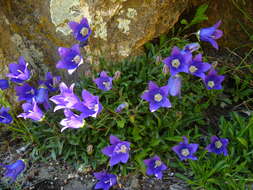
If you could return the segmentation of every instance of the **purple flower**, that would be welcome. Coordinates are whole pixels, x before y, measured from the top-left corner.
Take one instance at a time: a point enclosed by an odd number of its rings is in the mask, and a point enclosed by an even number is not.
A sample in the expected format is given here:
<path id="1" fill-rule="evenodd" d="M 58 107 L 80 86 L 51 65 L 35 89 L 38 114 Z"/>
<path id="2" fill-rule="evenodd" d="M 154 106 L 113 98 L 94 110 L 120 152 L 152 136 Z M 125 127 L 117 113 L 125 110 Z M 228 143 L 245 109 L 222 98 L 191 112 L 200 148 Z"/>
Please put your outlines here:
<path id="1" fill-rule="evenodd" d="M 22 104 L 22 106 L 24 113 L 22 113 L 16 117 L 23 117 L 25 119 L 29 118 L 36 121 L 42 121 L 44 116 L 43 112 L 41 110 L 38 106 L 35 100 L 34 98 L 32 101 L 32 103 L 26 103 Z"/>
<path id="2" fill-rule="evenodd" d="M 58 105 L 54 108 L 54 111 L 56 111 L 60 109 L 66 109 L 64 108 L 70 109 L 74 109 L 76 104 L 80 102 L 80 99 L 75 95 L 73 91 L 74 87 L 75 84 L 73 84 L 68 88 L 64 82 L 61 82 L 59 86 L 60 88 L 60 94 L 52 97 L 49 99 Z"/>
<path id="3" fill-rule="evenodd" d="M 48 101 L 48 90 L 46 86 L 42 84 L 43 85 L 40 85 L 38 89 L 36 91 L 35 96 L 35 100 L 38 104 L 42 104 Z"/>
<path id="4" fill-rule="evenodd" d="M 15 181 L 18 176 L 24 171 L 26 166 L 24 161 L 22 160 L 18 160 L 14 163 L 9 165 L 0 164 L 0 166 L 5 167 L 3 168 L 7 168 L 6 169 L 4 176 L 5 177 L 11 179 L 11 183 Z"/>
<path id="5" fill-rule="evenodd" d="M 61 120 L 60 124 L 63 126 L 64 126 L 61 130 L 62 133 L 65 129 L 70 128 L 75 128 L 73 129 L 82 128 L 85 124 L 86 123 L 84 119 L 86 117 L 88 117 L 83 114 L 82 113 L 79 117 L 79 115 L 75 114 L 70 110 L 69 109 L 65 109 L 64 112 L 64 114 L 66 118 L 62 120 Z"/>
<path id="6" fill-rule="evenodd" d="M 82 63 L 83 65 L 83 59 L 80 53 L 80 49 L 78 44 L 76 44 L 72 46 L 72 48 L 59 47 L 58 50 L 59 55 L 61 56 L 61 60 L 57 62 L 56 68 L 63 69 L 67 69 L 69 74 L 71 75 Z"/>
<path id="7" fill-rule="evenodd" d="M 103 70 L 100 74 L 100 77 L 95 79 L 94 80 L 94 81 L 99 89 L 103 90 L 104 91 L 108 91 L 112 88 L 112 84 L 113 78 L 108 76 L 106 72 L 104 71 Z"/>
<path id="8" fill-rule="evenodd" d="M 217 75 L 217 72 L 213 69 L 212 68 L 204 78 L 203 80 L 204 80 L 205 85 L 208 90 L 213 89 L 219 90 L 222 89 L 222 85 L 221 84 L 225 77 L 221 75 Z"/>
<path id="9" fill-rule="evenodd" d="M 88 21 L 86 18 L 83 18 L 80 23 L 74 22 L 72 21 L 68 23 L 69 27 L 72 29 L 74 37 L 75 37 L 75 39 L 81 42 L 86 42 L 91 34 L 92 31 L 91 30 L 89 26 Z"/>
<path id="10" fill-rule="evenodd" d="M 8 124 L 12 123 L 13 119 L 11 115 L 8 113 L 9 109 L 9 108 L 2 107 L 0 110 L 0 123 Z"/>
<path id="11" fill-rule="evenodd" d="M 113 145 L 109 146 L 108 146 L 102 149 L 102 153 L 110 157 L 110 166 L 113 166 L 121 162 L 126 164 L 129 158 L 130 142 L 126 141 L 122 141 L 116 137 L 112 135 L 110 135 L 110 143 Z"/>
<path id="12" fill-rule="evenodd" d="M 191 61 L 192 57 L 192 54 L 187 52 L 182 52 L 178 47 L 174 46 L 171 53 L 171 56 L 168 57 L 163 60 L 163 63 L 167 65 L 169 67 L 171 75 L 173 76 L 180 72 L 184 72 L 188 73 L 188 66 Z"/>
<path id="13" fill-rule="evenodd" d="M 128 106 L 128 104 L 129 103 L 125 102 L 121 104 L 115 109 L 115 112 L 119 113 L 120 112 L 125 108 L 129 107 Z"/>
<path id="14" fill-rule="evenodd" d="M 108 190 L 113 186 L 117 184 L 117 179 L 116 175 L 107 173 L 103 171 L 102 172 L 98 172 L 94 173 L 95 178 L 100 181 L 95 185 L 95 189 L 99 189 Z"/>
<path id="15" fill-rule="evenodd" d="M 208 71 L 211 67 L 211 65 L 205 62 L 202 62 L 202 54 L 197 54 L 192 61 L 189 66 L 189 70 L 188 68 L 190 74 L 194 75 L 203 79 L 205 78 L 205 76 L 204 72 Z"/>
<path id="16" fill-rule="evenodd" d="M 184 52 L 189 53 L 193 53 L 193 52 L 198 50 L 200 48 L 200 44 L 198 43 L 189 43 L 191 44 L 187 44 L 183 49 Z"/>
<path id="17" fill-rule="evenodd" d="M 140 97 L 143 99 L 149 102 L 149 107 L 151 112 L 153 112 L 157 110 L 161 107 L 171 108 L 171 104 L 168 98 L 167 98 L 169 91 L 168 87 L 167 85 L 162 87 L 157 86 L 157 84 L 151 81 L 150 81 L 148 85 L 149 90 L 143 93 L 144 94 Z"/>
<path id="18" fill-rule="evenodd" d="M 40 81 L 39 84 L 43 84 L 46 85 L 47 89 L 48 87 L 49 92 L 54 92 L 58 90 L 58 86 L 57 86 L 59 83 L 61 79 L 61 77 L 59 76 L 53 76 L 52 77 L 51 72 L 47 72 L 46 74 L 45 81 Z"/>
<path id="19" fill-rule="evenodd" d="M 23 56 L 21 56 L 18 61 L 18 63 L 13 63 L 9 64 L 9 69 L 10 73 L 6 75 L 6 76 L 10 78 L 12 82 L 21 83 L 25 81 L 30 79 L 31 73 L 28 69 L 28 62 L 27 64 Z"/>
<path id="20" fill-rule="evenodd" d="M 194 154 L 197 150 L 199 145 L 197 144 L 188 144 L 188 140 L 184 135 L 183 140 L 185 141 L 178 143 L 180 144 L 175 146 L 171 149 L 179 156 L 180 160 L 184 160 L 188 159 L 197 160 L 197 158 Z"/>
<path id="21" fill-rule="evenodd" d="M 84 114 L 88 116 L 91 116 L 96 118 L 98 114 L 102 111 L 103 108 L 101 103 L 99 101 L 99 97 L 97 96 L 92 95 L 91 93 L 84 89 L 83 88 L 82 93 L 83 102 L 79 102 L 81 103 L 75 105 L 75 109 L 82 112 Z"/>
<path id="22" fill-rule="evenodd" d="M 17 86 L 15 87 L 16 95 L 17 97 L 18 95 L 18 101 L 26 101 L 31 102 L 31 101 L 35 95 L 36 91 L 36 89 L 29 85 L 30 84 L 25 83 L 21 86 Z"/>
<path id="23" fill-rule="evenodd" d="M 146 170 L 147 175 L 155 175 L 155 177 L 159 178 L 157 179 L 162 179 L 163 175 L 162 171 L 167 169 L 166 165 L 162 163 L 161 159 L 157 156 L 152 157 L 154 158 L 144 160 L 144 162 L 147 167 L 147 172 Z"/>
<path id="24" fill-rule="evenodd" d="M 222 21 L 218 21 L 215 25 L 211 27 L 205 28 L 200 29 L 197 33 L 197 35 L 200 39 L 200 40 L 208 42 L 216 49 L 218 50 L 218 45 L 216 41 L 214 41 L 222 37 L 223 33 L 221 30 L 217 29 L 220 26 L 221 22 Z"/>
<path id="25" fill-rule="evenodd" d="M 1 90 L 5 90 L 5 89 L 9 88 L 9 81 L 5 79 L 0 79 L 0 88 Z"/>
<path id="26" fill-rule="evenodd" d="M 224 156 L 227 156 L 228 155 L 227 146 L 229 142 L 229 140 L 225 138 L 220 138 L 216 136 L 212 136 L 211 139 L 211 144 L 208 145 L 205 149 L 216 154 L 224 154 Z"/>
<path id="27" fill-rule="evenodd" d="M 181 94 L 181 86 L 182 80 L 181 76 L 177 74 L 178 75 L 172 76 L 170 77 L 168 81 L 168 87 L 169 95 L 174 96 L 179 96 L 180 98 Z"/>

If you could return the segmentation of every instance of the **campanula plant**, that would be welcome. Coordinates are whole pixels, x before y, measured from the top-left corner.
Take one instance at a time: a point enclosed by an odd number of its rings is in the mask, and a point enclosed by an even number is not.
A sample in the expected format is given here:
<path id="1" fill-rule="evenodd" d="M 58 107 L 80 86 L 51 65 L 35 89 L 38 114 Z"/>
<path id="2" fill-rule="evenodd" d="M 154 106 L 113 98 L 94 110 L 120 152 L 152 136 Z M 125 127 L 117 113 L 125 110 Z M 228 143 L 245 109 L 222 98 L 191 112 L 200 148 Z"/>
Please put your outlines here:
<path id="1" fill-rule="evenodd" d="M 94 79 L 94 81 L 98 88 L 104 91 L 108 91 L 112 89 L 112 84 L 113 78 L 108 76 L 106 72 L 104 71 L 103 70 L 100 74 L 99 78 Z"/>
<path id="2" fill-rule="evenodd" d="M 100 172 L 98 172 L 94 173 L 95 178 L 100 181 L 96 183 L 95 188 L 95 189 L 99 189 L 108 190 L 112 187 L 117 184 L 117 176 L 113 174 L 108 173 L 104 171 Z"/>
<path id="3" fill-rule="evenodd" d="M 147 175 L 155 175 L 155 177 L 159 178 L 157 179 L 162 179 L 163 175 L 162 171 L 166 170 L 167 168 L 167 166 L 161 161 L 160 157 L 156 156 L 155 156 L 152 158 L 144 160 L 144 162 L 147 167 L 147 172 L 146 170 Z"/>
<path id="4" fill-rule="evenodd" d="M 25 170 L 26 166 L 25 162 L 22 160 L 18 160 L 12 164 L 7 165 L 3 164 L 0 164 L 0 166 L 4 167 L 6 170 L 4 174 L 5 179 L 6 178 L 9 178 L 10 179 L 10 183 L 11 183 L 15 182 L 17 177 Z"/>
<path id="5" fill-rule="evenodd" d="M 9 88 L 9 81 L 5 79 L 0 79 L 0 88 L 1 90 L 5 90 L 5 89 Z"/>
<path id="6" fill-rule="evenodd" d="M 0 110 L 0 123 L 8 124 L 12 123 L 13 119 L 11 115 L 9 113 L 10 108 L 8 108 L 2 107 Z"/>

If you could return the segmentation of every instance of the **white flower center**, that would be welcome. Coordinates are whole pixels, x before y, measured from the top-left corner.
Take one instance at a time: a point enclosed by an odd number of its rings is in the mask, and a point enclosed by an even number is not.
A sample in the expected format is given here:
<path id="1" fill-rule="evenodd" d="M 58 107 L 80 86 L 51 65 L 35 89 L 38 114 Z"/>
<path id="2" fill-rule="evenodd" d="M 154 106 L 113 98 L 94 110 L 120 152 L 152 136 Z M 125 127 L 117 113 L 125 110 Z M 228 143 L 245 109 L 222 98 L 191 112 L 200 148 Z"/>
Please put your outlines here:
<path id="1" fill-rule="evenodd" d="M 192 65 L 193 66 L 190 66 L 189 70 L 192 74 L 193 73 L 198 70 L 198 68 Z"/>
<path id="2" fill-rule="evenodd" d="M 96 113 L 98 111 L 99 107 L 99 105 L 97 103 L 96 105 L 94 105 L 93 109 Z"/>
<path id="3" fill-rule="evenodd" d="M 109 89 L 110 87 L 110 82 L 108 81 L 106 82 L 101 83 L 104 85 L 106 89 Z"/>
<path id="4" fill-rule="evenodd" d="M 154 98 L 155 101 L 160 102 L 162 99 L 163 98 L 161 94 L 159 93 L 155 95 Z"/>
<path id="5" fill-rule="evenodd" d="M 127 147 L 125 145 L 121 145 L 119 150 L 115 151 L 118 153 L 126 153 L 127 151 Z"/>
<path id="6" fill-rule="evenodd" d="M 155 168 L 156 168 L 162 165 L 162 162 L 160 160 L 156 160 L 155 163 Z"/>
<path id="7" fill-rule="evenodd" d="M 181 154 L 184 156 L 188 156 L 190 153 L 188 149 L 186 148 L 181 150 Z"/>
<path id="8" fill-rule="evenodd" d="M 218 149 L 222 147 L 222 144 L 220 140 L 219 140 L 215 142 L 215 147 Z"/>
<path id="9" fill-rule="evenodd" d="M 73 60 L 76 64 L 80 63 L 81 59 L 82 58 L 78 55 L 77 55 L 73 58 L 72 62 Z"/>
<path id="10" fill-rule="evenodd" d="M 171 63 L 173 67 L 178 68 L 180 66 L 180 62 L 179 59 L 173 59 Z"/>
<path id="11" fill-rule="evenodd" d="M 215 85 L 216 84 L 212 81 L 208 81 L 208 84 L 207 85 L 211 88 L 213 88 Z"/>
<path id="12" fill-rule="evenodd" d="M 83 36 L 86 36 L 88 33 L 88 28 L 84 27 L 83 27 L 80 32 Z"/>
<path id="13" fill-rule="evenodd" d="M 17 70 L 20 74 L 24 74 L 21 70 Z"/>

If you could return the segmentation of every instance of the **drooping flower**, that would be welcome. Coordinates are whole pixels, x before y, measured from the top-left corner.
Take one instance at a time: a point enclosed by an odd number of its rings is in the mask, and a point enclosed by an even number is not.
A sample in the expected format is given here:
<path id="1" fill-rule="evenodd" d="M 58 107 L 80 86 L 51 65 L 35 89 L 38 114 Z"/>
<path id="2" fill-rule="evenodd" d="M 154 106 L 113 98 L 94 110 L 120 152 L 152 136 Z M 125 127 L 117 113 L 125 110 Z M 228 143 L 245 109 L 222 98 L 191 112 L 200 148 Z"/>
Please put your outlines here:
<path id="1" fill-rule="evenodd" d="M 170 77 L 168 81 L 168 85 L 167 83 L 168 87 L 169 95 L 174 96 L 179 96 L 180 98 L 181 94 L 181 86 L 182 80 L 181 76 L 177 74 L 178 75 L 172 76 Z"/>
<path id="2" fill-rule="evenodd" d="M 229 142 L 229 140 L 225 138 L 220 138 L 216 136 L 212 136 L 211 139 L 211 144 L 208 145 L 205 149 L 216 154 L 224 154 L 222 155 L 226 156 L 228 155 L 227 146 Z"/>
<path id="3" fill-rule="evenodd" d="M 211 65 L 205 62 L 202 62 L 202 54 L 197 54 L 192 61 L 189 66 L 189 70 L 188 68 L 190 74 L 194 75 L 203 79 L 205 78 L 205 72 L 209 70 L 211 67 Z"/>
<path id="4" fill-rule="evenodd" d="M 100 77 L 95 79 L 94 80 L 94 81 L 99 89 L 103 90 L 104 91 L 108 91 L 112 88 L 112 84 L 113 78 L 108 76 L 106 72 L 104 71 L 103 70 L 100 74 Z"/>
<path id="5" fill-rule="evenodd" d="M 91 34 L 91 32 L 92 32 L 88 23 L 88 20 L 84 17 L 81 21 L 80 23 L 74 22 L 72 21 L 68 23 L 69 27 L 72 29 L 74 37 L 75 37 L 75 39 L 81 42 L 86 42 Z"/>
<path id="6" fill-rule="evenodd" d="M 0 164 L 0 166 L 4 167 L 5 169 L 6 167 L 6 170 L 4 174 L 4 177 L 7 178 L 11 179 L 11 183 L 15 181 L 18 176 L 25 170 L 26 166 L 25 162 L 22 160 L 18 160 L 14 163 L 9 165 Z"/>
<path id="7" fill-rule="evenodd" d="M 129 103 L 125 102 L 121 104 L 115 109 L 115 112 L 119 113 L 120 112 L 125 108 L 129 107 L 128 106 L 128 104 Z"/>
<path id="8" fill-rule="evenodd" d="M 41 110 L 38 106 L 35 100 L 34 98 L 32 101 L 32 103 L 26 103 L 22 104 L 22 106 L 24 113 L 22 113 L 16 117 L 23 117 L 25 119 L 29 118 L 35 121 L 42 121 L 44 116 L 43 112 Z"/>
<path id="9" fill-rule="evenodd" d="M 159 178 L 157 179 L 162 179 L 163 175 L 162 171 L 167 169 L 166 165 L 161 161 L 160 157 L 156 156 L 152 157 L 154 158 L 144 160 L 144 162 L 147 167 L 147 172 L 146 170 L 147 175 L 155 175 L 155 177 Z"/>
<path id="10" fill-rule="evenodd" d="M 95 96 L 93 95 L 88 91 L 84 89 L 82 91 L 82 97 L 83 101 L 78 104 L 75 105 L 75 109 L 81 112 L 85 115 L 94 117 L 96 118 L 98 114 L 102 111 L 103 108 L 101 103 L 99 101 L 99 96 Z M 86 111 L 89 110 L 89 112 Z M 92 111 L 92 115 L 91 113 Z"/>
<path id="11" fill-rule="evenodd" d="M 187 44 L 183 49 L 183 51 L 189 53 L 193 53 L 193 52 L 198 50 L 200 48 L 200 44 L 198 43 L 189 43 L 191 44 Z"/>
<path id="12" fill-rule="evenodd" d="M 161 107 L 171 108 L 171 104 L 168 98 L 167 97 L 169 92 L 168 85 L 161 87 L 160 87 L 155 83 L 151 81 L 150 81 L 148 85 L 148 91 L 144 92 L 141 98 L 149 102 L 149 107 L 151 112 L 153 112 L 157 110 Z"/>
<path id="13" fill-rule="evenodd" d="M 188 72 L 188 66 L 191 61 L 192 57 L 192 54 L 188 52 L 182 52 L 178 47 L 174 46 L 171 53 L 171 56 L 168 57 L 163 60 L 163 63 L 167 65 L 169 68 L 171 75 L 173 76 L 180 72 Z"/>
<path id="14" fill-rule="evenodd" d="M 52 101 L 57 105 L 54 109 L 54 111 L 56 111 L 60 109 L 66 109 L 64 108 L 70 109 L 74 109 L 75 104 L 79 103 L 80 101 L 80 99 L 75 95 L 73 91 L 75 83 L 74 85 L 74 83 L 68 88 L 64 82 L 61 82 L 59 86 L 60 90 L 60 94 L 52 97 L 49 99 Z"/>
<path id="15" fill-rule="evenodd" d="M 184 160 L 188 159 L 197 160 L 197 158 L 194 154 L 197 150 L 199 145 L 197 144 L 190 144 L 189 145 L 188 140 L 184 135 L 183 140 L 183 142 L 181 142 L 177 145 L 172 148 L 173 151 L 179 156 L 180 160 Z"/>
<path id="16" fill-rule="evenodd" d="M 64 114 L 66 118 L 62 120 L 61 120 L 60 124 L 63 126 L 64 126 L 61 130 L 62 133 L 65 129 L 70 128 L 76 129 L 78 128 L 82 128 L 85 124 L 86 123 L 84 119 L 84 118 L 88 117 L 83 114 L 82 113 L 79 117 L 79 115 L 75 114 L 70 110 L 69 109 L 65 109 L 64 112 Z"/>
<path id="17" fill-rule="evenodd" d="M 110 157 L 110 166 L 113 166 L 121 162 L 126 164 L 129 158 L 130 142 L 126 141 L 122 141 L 116 137 L 112 135 L 110 135 L 110 141 L 111 145 L 106 147 L 102 149 L 102 153 Z"/>
<path id="18" fill-rule="evenodd" d="M 117 184 L 117 176 L 113 174 L 106 173 L 105 171 L 101 171 L 103 172 L 98 172 L 94 173 L 95 178 L 100 181 L 95 185 L 95 189 L 99 189 L 108 190 L 113 186 Z"/>
<path id="19" fill-rule="evenodd" d="M 218 39 L 222 37 L 223 33 L 221 30 L 217 29 L 220 26 L 221 22 L 222 21 L 218 21 L 216 24 L 211 27 L 205 28 L 200 29 L 197 33 L 197 36 L 200 40 L 208 42 L 216 49 L 218 50 L 218 45 L 216 41 Z"/>
<path id="20" fill-rule="evenodd" d="M 46 86 L 42 84 L 43 85 L 40 85 L 36 91 L 35 96 L 35 100 L 38 104 L 42 104 L 48 101 L 48 90 Z"/>
<path id="21" fill-rule="evenodd" d="M 221 84 L 225 77 L 221 75 L 218 75 L 216 71 L 213 69 L 212 69 L 207 73 L 209 74 L 205 75 L 204 80 L 203 78 L 206 88 L 209 90 L 214 89 L 218 90 L 222 89 L 222 85 Z"/>
<path id="22" fill-rule="evenodd" d="M 0 79 L 0 88 L 1 90 L 5 90 L 5 89 L 9 88 L 9 81 L 5 79 Z"/>
<path id="23" fill-rule="evenodd" d="M 21 86 L 17 86 L 15 87 L 16 95 L 17 97 L 18 95 L 18 101 L 26 101 L 31 102 L 31 101 L 35 95 L 36 89 L 28 84 L 26 83 L 25 83 Z"/>
<path id="24" fill-rule="evenodd" d="M 59 76 L 52 76 L 51 72 L 47 72 L 45 77 L 45 81 L 41 81 L 39 82 L 40 86 L 42 84 L 46 85 L 46 88 L 47 86 L 49 92 L 54 92 L 58 90 L 59 89 L 58 87 L 59 81 L 60 83 L 61 77 Z"/>
<path id="25" fill-rule="evenodd" d="M 21 56 L 18 61 L 18 63 L 13 63 L 9 64 L 9 71 L 10 73 L 6 75 L 6 76 L 10 78 L 12 82 L 20 83 L 24 83 L 23 82 L 30 79 L 31 75 L 31 73 L 28 68 L 28 62 L 27 64 L 23 56 Z"/>
<path id="26" fill-rule="evenodd" d="M 61 60 L 57 62 L 56 68 L 62 69 L 66 69 L 70 75 L 82 64 L 83 64 L 83 59 L 81 55 L 79 46 L 77 43 L 70 48 L 60 47 L 58 48 L 58 52 L 61 57 Z"/>
<path id="27" fill-rule="evenodd" d="M 11 115 L 8 113 L 9 109 L 9 108 L 2 107 L 0 110 L 0 123 L 8 124 L 12 123 L 13 119 Z"/>

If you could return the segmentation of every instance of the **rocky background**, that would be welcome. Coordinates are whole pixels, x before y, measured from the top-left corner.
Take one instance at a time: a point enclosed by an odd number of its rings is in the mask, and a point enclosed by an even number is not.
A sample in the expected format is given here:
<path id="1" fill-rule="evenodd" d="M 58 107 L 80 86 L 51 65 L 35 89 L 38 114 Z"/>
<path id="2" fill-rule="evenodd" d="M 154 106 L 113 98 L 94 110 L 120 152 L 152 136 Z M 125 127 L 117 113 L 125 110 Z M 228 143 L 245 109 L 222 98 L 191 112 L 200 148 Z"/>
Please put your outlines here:
<path id="1" fill-rule="evenodd" d="M 55 69 L 55 64 L 59 58 L 57 52 L 57 47 L 62 46 L 68 47 L 76 43 L 67 24 L 70 21 L 78 21 L 83 17 L 87 17 L 92 28 L 93 32 L 86 50 L 89 54 L 95 57 L 102 56 L 109 60 L 117 60 L 141 53 L 143 45 L 147 42 L 167 32 L 178 22 L 181 15 L 190 15 L 195 13 L 195 8 L 204 3 L 209 3 L 208 14 L 209 20 L 201 26 L 208 26 L 213 25 L 217 20 L 221 19 L 223 23 L 221 27 L 225 34 L 223 38 L 218 43 L 223 47 L 233 48 L 253 45 L 249 41 L 249 34 L 244 29 L 252 31 L 253 7 L 253 0 L 0 0 L 0 77 L 4 77 L 8 70 L 8 64 L 17 60 L 20 55 L 23 55 L 30 64 L 35 72 L 44 75 L 45 71 Z M 83 72 L 80 68 L 79 73 Z M 244 14 L 244 10 L 248 15 Z"/>

